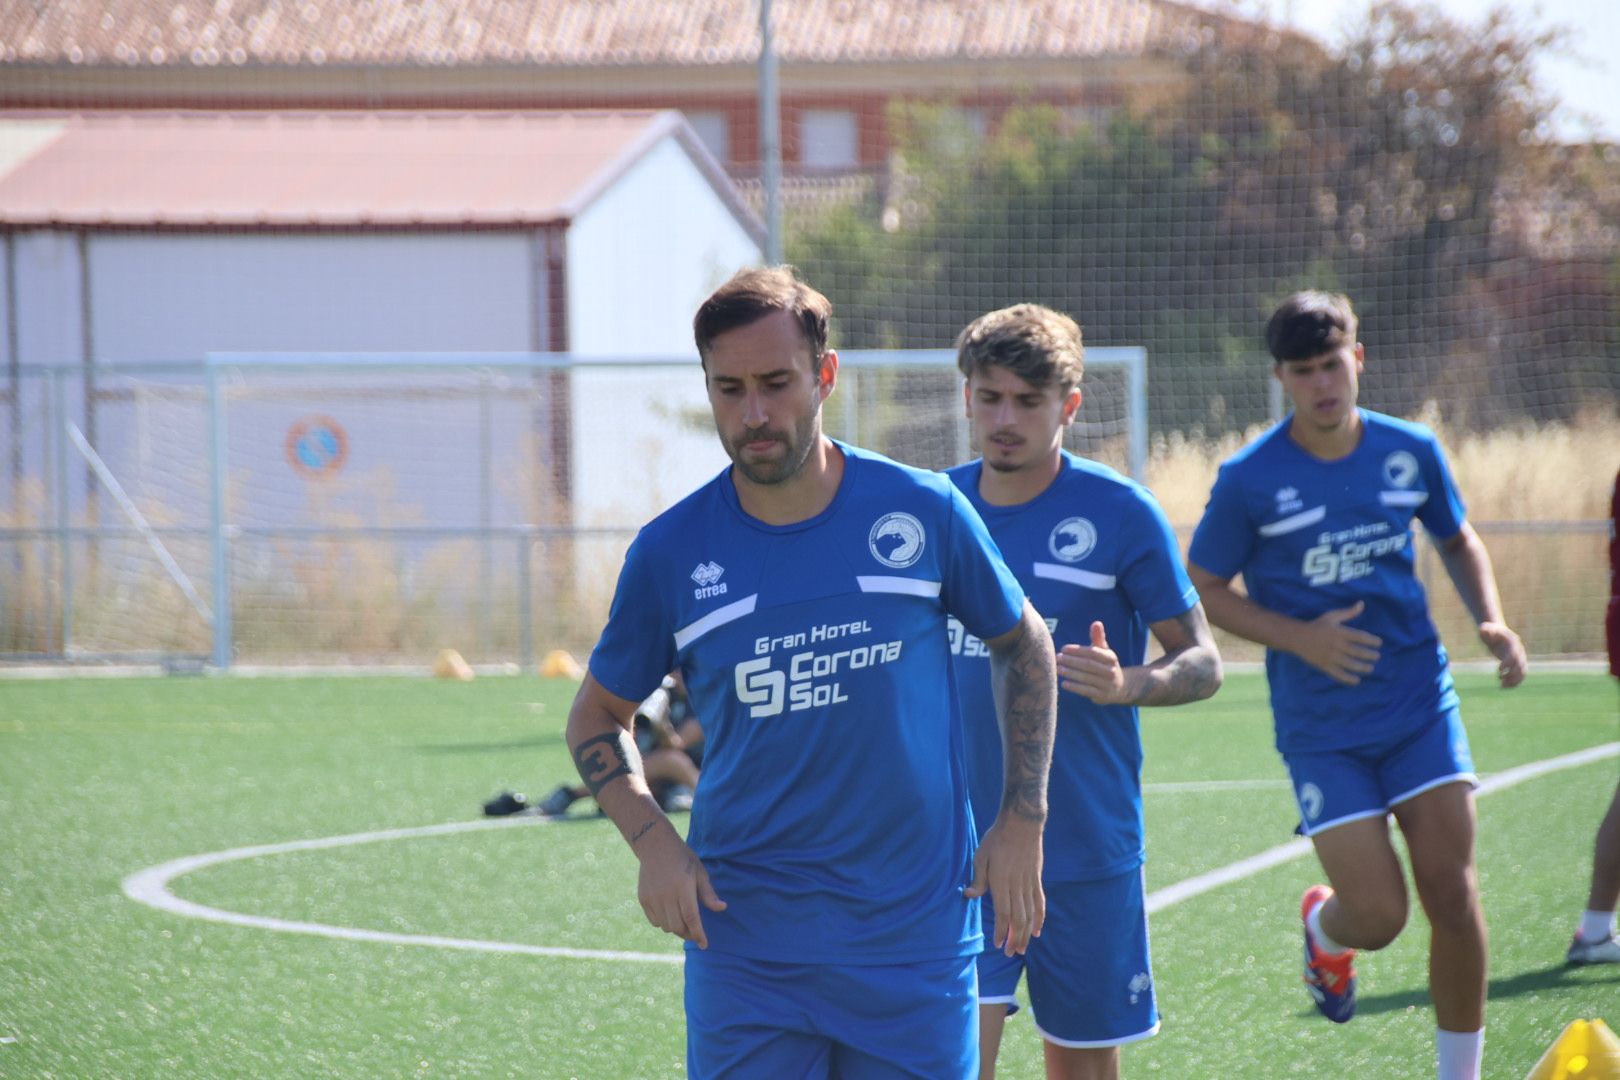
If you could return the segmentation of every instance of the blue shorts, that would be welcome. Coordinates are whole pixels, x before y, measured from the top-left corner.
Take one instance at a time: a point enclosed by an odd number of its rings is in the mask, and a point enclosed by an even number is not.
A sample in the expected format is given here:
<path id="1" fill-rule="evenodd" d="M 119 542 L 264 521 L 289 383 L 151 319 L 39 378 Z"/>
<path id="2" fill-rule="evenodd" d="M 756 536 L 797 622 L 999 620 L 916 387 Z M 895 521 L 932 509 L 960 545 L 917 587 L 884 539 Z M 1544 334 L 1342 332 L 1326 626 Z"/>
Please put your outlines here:
<path id="1" fill-rule="evenodd" d="M 685 955 L 685 1006 L 687 1021 L 687 1072 L 691 1078 L 753 1078 L 869 1080 L 969 1080 L 978 1074 L 977 988 L 974 956 L 899 965 L 846 965 L 779 963 L 689 948 Z"/>
<path id="2" fill-rule="evenodd" d="M 1008 957 L 992 946 L 994 912 L 989 896 L 982 904 L 987 949 L 979 957 L 980 1004 L 1007 1003 L 1016 1012 L 1015 995 L 1020 976 L 1027 973 L 1029 993 L 1037 1030 L 1048 1041 L 1064 1047 L 1095 1048 L 1123 1045 L 1153 1036 L 1159 1028 L 1150 958 L 1143 872 L 1139 869 L 1099 881 L 1046 883 L 1046 920 L 1040 937 L 1032 939 L 1025 955 Z"/>
<path id="3" fill-rule="evenodd" d="M 1307 837 L 1356 820 L 1385 816 L 1391 808 L 1433 788 L 1461 780 L 1478 785 L 1467 737 L 1456 707 L 1438 713 L 1427 725 L 1395 744 L 1350 750 L 1284 754 L 1302 821 L 1299 831 Z"/>

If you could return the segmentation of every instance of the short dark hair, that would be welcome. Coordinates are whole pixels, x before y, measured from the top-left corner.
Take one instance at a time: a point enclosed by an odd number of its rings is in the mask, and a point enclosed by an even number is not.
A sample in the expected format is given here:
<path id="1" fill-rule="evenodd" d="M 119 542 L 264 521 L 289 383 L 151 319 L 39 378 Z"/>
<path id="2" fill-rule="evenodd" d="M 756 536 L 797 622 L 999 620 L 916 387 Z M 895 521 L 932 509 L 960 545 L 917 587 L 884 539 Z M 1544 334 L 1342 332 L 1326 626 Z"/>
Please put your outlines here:
<path id="1" fill-rule="evenodd" d="M 710 295 L 699 307 L 693 321 L 694 339 L 701 358 L 706 365 L 708 353 L 714 339 L 727 331 L 750 324 L 778 311 L 788 311 L 800 326 L 811 353 L 813 371 L 819 371 L 828 348 L 831 303 L 825 296 L 799 279 L 794 267 L 785 265 L 740 270 Z"/>
<path id="2" fill-rule="evenodd" d="M 1023 303 L 984 314 L 968 325 L 957 338 L 958 366 L 965 379 L 991 366 L 1003 367 L 1039 390 L 1055 384 L 1065 396 L 1082 382 L 1084 365 L 1081 327 L 1069 316 L 1037 304 Z"/>
<path id="3" fill-rule="evenodd" d="M 1267 348 L 1277 362 L 1309 359 L 1358 342 L 1358 320 L 1348 297 L 1343 294 L 1307 289 L 1290 295 L 1273 313 L 1266 327 Z"/>

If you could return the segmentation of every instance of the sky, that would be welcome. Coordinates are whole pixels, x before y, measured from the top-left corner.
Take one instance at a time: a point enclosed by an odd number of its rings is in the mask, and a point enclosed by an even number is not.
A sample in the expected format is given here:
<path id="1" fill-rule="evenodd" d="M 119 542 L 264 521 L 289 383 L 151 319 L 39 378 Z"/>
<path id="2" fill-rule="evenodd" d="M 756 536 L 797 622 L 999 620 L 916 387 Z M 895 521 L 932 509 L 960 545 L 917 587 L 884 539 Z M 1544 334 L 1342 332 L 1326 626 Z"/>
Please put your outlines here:
<path id="1" fill-rule="evenodd" d="M 1478 23 L 1498 2 L 1539 28 L 1563 25 L 1571 29 L 1576 58 L 1547 56 L 1537 70 L 1545 86 L 1561 100 L 1564 114 L 1554 117 L 1554 127 L 1563 138 L 1581 139 L 1590 131 L 1610 141 L 1620 141 L 1620 58 L 1604 46 L 1620 41 L 1620 0 L 1430 0 L 1450 16 L 1463 22 Z M 1365 12 L 1370 0 L 1270 0 L 1264 5 L 1276 18 L 1333 45 L 1343 41 L 1346 28 Z M 1579 122 L 1582 113 L 1591 120 L 1591 129 Z"/>

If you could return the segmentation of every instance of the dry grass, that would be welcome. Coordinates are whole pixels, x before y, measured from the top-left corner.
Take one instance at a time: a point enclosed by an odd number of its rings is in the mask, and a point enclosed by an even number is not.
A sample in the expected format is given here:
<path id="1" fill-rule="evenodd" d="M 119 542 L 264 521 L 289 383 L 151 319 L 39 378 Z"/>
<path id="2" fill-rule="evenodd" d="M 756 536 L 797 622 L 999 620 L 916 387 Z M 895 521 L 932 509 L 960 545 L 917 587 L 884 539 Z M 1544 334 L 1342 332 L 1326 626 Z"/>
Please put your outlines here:
<path id="1" fill-rule="evenodd" d="M 352 535 L 340 537 L 237 541 L 235 557 L 235 620 L 240 658 L 260 661 L 357 659 L 422 662 L 447 644 L 475 659 L 516 659 L 519 639 L 518 544 L 507 538 L 494 543 L 489 608 L 482 615 L 482 545 L 470 538 L 404 542 Z M 1570 424 L 1528 425 L 1480 433 L 1449 430 L 1433 408 L 1418 418 L 1440 431 L 1475 523 L 1495 558 L 1507 615 L 1537 655 L 1597 654 L 1602 648 L 1601 619 L 1608 583 L 1602 522 L 1620 458 L 1620 412 L 1592 409 Z M 208 630 L 138 539 L 75 545 L 75 638 L 82 649 L 208 651 Z M 528 550 L 534 647 L 541 655 L 552 646 L 587 651 L 606 613 L 628 536 L 538 539 Z M 47 539 L 0 546 L 0 651 L 47 652 L 60 646 L 60 584 L 54 541 Z M 1185 541 L 1202 511 L 1219 463 L 1244 443 L 1238 436 L 1209 440 L 1173 432 L 1152 444 L 1147 479 Z M 333 492 L 312 516 L 331 528 L 420 523 L 422 512 L 385 477 L 351 478 L 369 497 Z M 1436 558 L 1425 548 L 1419 563 L 1443 637 L 1460 658 L 1481 656 L 1469 621 Z M 187 537 L 170 546 L 206 596 L 210 553 L 205 540 Z M 30 487 L 10 520 L 0 510 L 0 526 L 32 527 L 47 519 L 43 493 Z M 538 485 L 524 484 L 540 520 L 556 520 Z M 1229 657 L 1254 659 L 1259 651 L 1244 642 L 1222 641 Z M 161 508 L 148 507 L 150 518 L 162 522 Z"/>
<path id="2" fill-rule="evenodd" d="M 1570 424 L 1523 425 L 1486 432 L 1450 431 L 1432 402 L 1416 419 L 1435 429 L 1446 449 L 1474 522 L 1587 521 L 1605 518 L 1616 471 L 1620 466 L 1620 412 L 1590 408 Z M 1201 514 L 1221 461 L 1265 430 L 1256 426 L 1242 436 L 1229 435 L 1219 439 L 1201 439 L 1178 432 L 1153 439 L 1148 466 L 1148 483 L 1174 523 L 1191 525 Z"/>

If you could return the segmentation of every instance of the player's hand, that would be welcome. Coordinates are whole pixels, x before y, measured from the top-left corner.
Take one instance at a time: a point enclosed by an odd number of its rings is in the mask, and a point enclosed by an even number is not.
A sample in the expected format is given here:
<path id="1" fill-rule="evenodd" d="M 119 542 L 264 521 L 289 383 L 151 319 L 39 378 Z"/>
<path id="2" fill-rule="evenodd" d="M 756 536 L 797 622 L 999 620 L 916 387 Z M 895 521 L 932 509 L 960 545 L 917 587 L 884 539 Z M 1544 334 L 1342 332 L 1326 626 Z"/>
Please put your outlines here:
<path id="1" fill-rule="evenodd" d="M 992 946 L 1003 949 L 1007 956 L 1025 953 L 1031 937 L 1040 935 L 1045 919 L 1045 898 L 1041 884 L 1043 823 L 1031 822 L 1005 813 L 1000 815 L 985 834 L 974 858 L 974 878 L 964 894 L 971 898 L 990 894 L 993 901 L 996 919 L 991 938 Z"/>
<path id="2" fill-rule="evenodd" d="M 1308 663 L 1345 685 L 1358 685 L 1362 676 L 1371 673 L 1379 658 L 1382 640 L 1378 635 L 1345 624 L 1365 611 L 1365 602 L 1359 600 L 1351 606 L 1326 612 L 1305 624 L 1297 646 L 1293 651 Z"/>
<path id="3" fill-rule="evenodd" d="M 1478 632 L 1481 641 L 1499 661 L 1498 674 L 1501 688 L 1508 689 L 1518 686 L 1525 679 L 1528 664 L 1526 652 L 1522 641 L 1516 633 L 1504 624 L 1496 622 L 1486 622 L 1479 625 Z"/>
<path id="4" fill-rule="evenodd" d="M 718 897 L 701 862 L 665 817 L 653 823 L 648 833 L 631 846 L 639 858 L 638 898 L 649 923 L 663 930 L 706 949 L 707 939 L 702 923 L 700 905 L 712 911 L 722 911 L 728 905 Z"/>
<path id="5" fill-rule="evenodd" d="M 1098 705 L 1130 704 L 1131 696 L 1127 688 L 1125 674 L 1117 655 L 1107 644 L 1104 624 L 1095 620 L 1090 627 L 1091 646 L 1068 644 L 1058 653 L 1056 662 L 1060 687 L 1077 694 Z"/>

